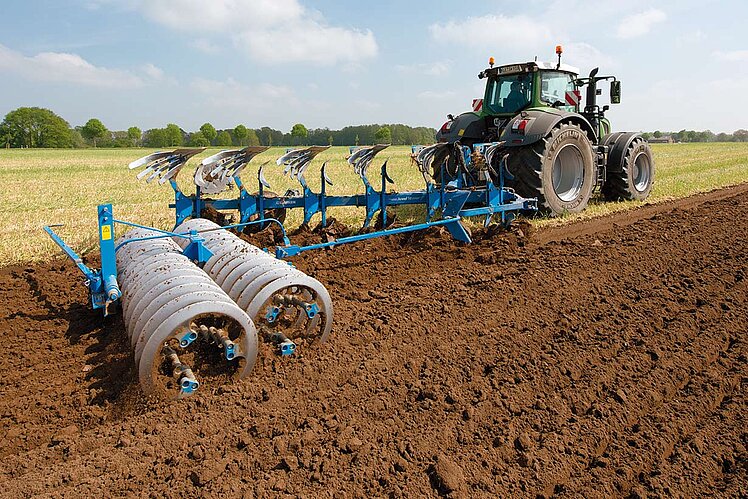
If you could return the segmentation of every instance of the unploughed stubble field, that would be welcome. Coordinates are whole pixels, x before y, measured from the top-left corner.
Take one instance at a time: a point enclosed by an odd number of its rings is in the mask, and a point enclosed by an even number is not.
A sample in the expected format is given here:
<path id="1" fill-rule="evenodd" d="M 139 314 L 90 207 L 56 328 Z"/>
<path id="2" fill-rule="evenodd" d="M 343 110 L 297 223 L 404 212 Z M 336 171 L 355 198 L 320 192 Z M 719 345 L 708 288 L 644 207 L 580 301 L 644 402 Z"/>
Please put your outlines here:
<path id="1" fill-rule="evenodd" d="M 0 241 L 0 265 L 42 260 L 59 255 L 60 251 L 43 230 L 43 225 L 57 223 L 65 225 L 56 229 L 72 247 L 85 253 L 97 249 L 96 206 L 101 203 L 113 203 L 116 218 L 167 229 L 174 225 L 173 211 L 167 205 L 174 199 L 170 185 L 147 184 L 134 178 L 136 173 L 126 168 L 129 162 L 153 151 L 148 149 L 26 150 L 0 150 L 0 226 L 2 230 Z M 715 143 L 711 144 L 653 144 L 657 171 L 655 188 L 647 203 L 658 202 L 748 181 L 748 143 Z M 323 161 L 328 161 L 328 175 L 335 184 L 327 189 L 330 194 L 363 193 L 363 184 L 346 162 L 348 147 L 334 147 L 319 155 L 307 172 L 307 180 L 314 191 L 319 189 L 319 167 Z M 393 188 L 400 191 L 424 188 L 424 181 L 416 167 L 410 163 L 410 146 L 395 146 L 383 151 L 370 169 L 371 182 L 377 187 L 379 166 L 387 158 L 389 175 L 397 182 Z M 270 161 L 265 170 L 273 191 L 280 193 L 299 186 L 297 182 L 282 175 L 282 168 L 275 165 L 274 160 L 285 152 L 285 148 L 272 148 L 256 158 L 244 172 L 242 178 L 249 191 L 256 191 L 256 170 L 264 161 Z M 560 224 L 581 218 L 598 216 L 635 207 L 641 203 L 605 203 L 595 200 L 583 214 L 554 219 L 540 218 L 532 222 L 539 225 Z M 350 226 L 359 226 L 363 220 L 363 209 L 339 208 L 329 210 L 330 215 Z M 185 193 L 194 191 L 192 176 L 195 165 L 204 157 L 219 150 L 213 148 L 192 159 L 178 177 Z M 398 211 L 398 221 L 421 221 L 423 210 L 405 207 Z M 292 228 L 301 222 L 298 209 L 288 215 L 287 225 Z M 228 195 L 236 195 L 235 188 Z"/>

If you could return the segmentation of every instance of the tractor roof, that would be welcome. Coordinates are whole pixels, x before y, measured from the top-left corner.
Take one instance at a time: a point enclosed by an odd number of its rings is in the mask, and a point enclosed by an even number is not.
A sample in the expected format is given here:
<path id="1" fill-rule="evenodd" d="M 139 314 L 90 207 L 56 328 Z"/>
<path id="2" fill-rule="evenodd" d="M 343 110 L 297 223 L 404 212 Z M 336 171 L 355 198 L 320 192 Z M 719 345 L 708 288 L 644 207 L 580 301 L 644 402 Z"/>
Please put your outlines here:
<path id="1" fill-rule="evenodd" d="M 539 69 L 544 70 L 556 70 L 573 73 L 575 74 L 579 74 L 579 68 L 569 65 L 561 63 L 557 70 L 557 64 L 550 63 L 546 62 L 534 62 L 529 64 L 533 64 L 537 65 Z"/>
<path id="2" fill-rule="evenodd" d="M 539 61 L 532 61 L 530 62 L 504 65 L 496 67 L 488 68 L 479 74 L 479 78 L 504 74 L 515 74 L 527 72 L 531 72 L 536 70 L 549 70 L 566 72 L 574 74 L 576 76 L 580 73 L 578 68 L 563 63 L 559 66 L 556 64 Z"/>

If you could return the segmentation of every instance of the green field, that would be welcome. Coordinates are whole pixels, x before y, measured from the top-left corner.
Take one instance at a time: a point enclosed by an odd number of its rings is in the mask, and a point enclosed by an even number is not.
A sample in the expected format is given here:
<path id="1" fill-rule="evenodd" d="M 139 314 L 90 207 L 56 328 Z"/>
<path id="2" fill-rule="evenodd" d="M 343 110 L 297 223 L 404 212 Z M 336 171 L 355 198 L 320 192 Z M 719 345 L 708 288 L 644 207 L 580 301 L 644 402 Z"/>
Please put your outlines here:
<path id="1" fill-rule="evenodd" d="M 144 149 L 27 150 L 0 150 L 0 197 L 2 204 L 0 219 L 3 235 L 0 241 L 0 265 L 45 259 L 60 254 L 59 250 L 42 229 L 45 224 L 64 223 L 57 231 L 75 248 L 84 252 L 96 248 L 96 205 L 105 202 L 113 203 L 116 217 L 163 228 L 172 228 L 174 220 L 168 204 L 174 197 L 169 185 L 148 184 L 135 180 L 135 173 L 125 166 L 130 162 L 152 151 Z M 748 143 L 714 143 L 710 144 L 653 144 L 657 169 L 656 185 L 648 202 L 657 202 L 748 181 Z M 328 174 L 335 184 L 327 189 L 330 194 L 363 193 L 363 185 L 345 161 L 348 148 L 334 147 L 320 155 L 315 165 L 328 160 Z M 380 159 L 389 159 L 389 170 L 398 190 L 423 189 L 423 179 L 415 167 L 410 164 L 410 147 L 398 146 L 380 153 Z M 533 222 L 540 224 L 555 224 L 630 208 L 639 203 L 593 203 L 584 214 L 560 219 L 541 219 Z M 280 168 L 271 163 L 266 169 L 266 175 L 275 192 L 284 192 L 289 188 L 298 188 L 298 183 L 283 176 Z M 330 210 L 331 215 L 350 225 L 360 224 L 363 219 L 362 210 L 353 208 Z M 192 184 L 191 176 L 195 163 L 214 151 L 207 151 L 191 161 L 180 175 L 180 184 L 188 193 Z M 274 148 L 262 154 L 251 165 L 276 159 L 286 148 Z M 307 172 L 307 178 L 314 191 L 319 189 L 318 169 L 313 165 Z M 256 188 L 255 171 L 250 165 L 242 176 L 250 189 Z M 418 216 L 418 210 L 411 209 L 400 213 L 401 221 Z M 300 218 L 297 210 L 289 215 L 289 225 L 298 225 Z"/>

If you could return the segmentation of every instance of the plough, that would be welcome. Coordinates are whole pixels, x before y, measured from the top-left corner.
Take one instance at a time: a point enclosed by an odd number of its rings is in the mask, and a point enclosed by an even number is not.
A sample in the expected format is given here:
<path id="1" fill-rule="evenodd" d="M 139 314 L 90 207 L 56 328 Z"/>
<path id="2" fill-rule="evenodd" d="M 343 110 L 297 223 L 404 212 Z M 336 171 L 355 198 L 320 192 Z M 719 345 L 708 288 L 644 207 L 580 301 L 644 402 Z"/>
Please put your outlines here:
<path id="1" fill-rule="evenodd" d="M 174 192 L 175 227 L 167 231 L 115 218 L 111 204 L 98 206 L 98 221 L 101 270 L 91 270 L 49 225 L 44 228 L 50 236 L 76 264 L 86 278 L 93 308 L 110 315 L 119 304 L 144 391 L 176 399 L 194 394 L 209 379 L 243 378 L 250 373 L 258 355 L 260 338 L 276 346 L 280 355 L 292 355 L 301 342 L 326 341 L 332 328 L 333 308 L 329 294 L 321 283 L 282 260 L 305 251 L 442 226 L 458 241 L 471 242 L 470 233 L 462 223 L 465 217 L 482 217 L 486 226 L 498 215 L 502 224 L 509 224 L 519 210 L 536 210 L 536 200 L 520 197 L 504 186 L 505 168 L 501 142 L 464 147 L 458 144 L 436 144 L 418 150 L 416 161 L 426 183 L 423 190 L 397 193 L 386 189 L 393 184 L 385 160 L 379 168 L 378 190 L 367 176 L 376 155 L 389 146 L 383 144 L 352 149 L 348 161 L 364 186 L 362 195 L 329 195 L 325 187 L 332 185 L 324 162 L 319 170 L 321 190 L 314 193 L 304 178 L 313 160 L 329 147 L 315 146 L 289 150 L 276 161 L 285 174 L 298 181 L 301 189 L 278 196 L 271 192 L 264 174 L 268 161 L 257 169 L 258 191 L 250 193 L 239 177 L 255 157 L 269 148 L 257 146 L 221 151 L 202 160 L 194 173 L 195 194 L 186 195 L 176 181 L 186 163 L 205 148 L 180 149 L 154 153 L 129 164 L 130 169 L 142 169 L 136 176 L 148 182 L 169 183 Z M 344 206 L 365 208 L 363 229 L 367 229 L 378 214 L 381 228 L 306 246 L 292 245 L 283 224 L 287 209 L 302 209 L 304 225 L 319 214 L 323 228 L 328 225 L 327 209 Z M 229 230 L 276 225 L 283 242 L 272 253 L 253 246 Z M 426 219 L 418 224 L 389 228 L 387 210 L 402 205 L 423 205 Z M 208 208 L 238 213 L 237 222 L 223 227 L 202 217 Z M 229 199 L 208 198 L 226 191 L 235 185 L 239 194 Z M 455 171 L 446 171 L 449 156 L 460 157 Z M 132 227 L 116 240 L 115 225 Z"/>
<path id="2" fill-rule="evenodd" d="M 276 161 L 286 174 L 299 182 L 301 190 L 283 196 L 267 195 L 270 186 L 264 175 L 267 161 L 257 171 L 257 191 L 253 194 L 247 190 L 239 175 L 253 158 L 268 148 L 259 146 L 224 151 L 204 159 L 197 168 L 195 175 L 196 194 L 184 195 L 175 179 L 185 163 L 203 149 L 180 149 L 152 154 L 130 164 L 130 168 L 145 168 L 137 177 L 161 183 L 169 182 L 174 191 L 175 224 L 179 225 L 186 219 L 200 217 L 207 207 L 220 211 L 238 212 L 238 226 L 250 222 L 274 222 L 281 227 L 284 244 L 276 248 L 276 256 L 280 258 L 295 256 L 301 252 L 399 233 L 426 229 L 433 226 L 444 226 L 458 241 L 471 242 L 470 235 L 462 223 L 464 217 L 483 216 L 487 226 L 497 214 L 504 225 L 509 224 L 517 212 L 535 210 L 537 201 L 520 197 L 504 187 L 505 169 L 502 158 L 495 158 L 503 143 L 475 144 L 473 149 L 458 145 L 436 144 L 421 149 L 416 157 L 426 185 L 423 190 L 407 192 L 388 192 L 386 188 L 394 183 L 387 170 L 387 160 L 380 166 L 378 191 L 369 179 L 368 170 L 376 154 L 385 149 L 386 145 L 365 146 L 354 150 L 347 160 L 363 183 L 364 193 L 353 195 L 329 195 L 325 189 L 333 184 L 326 171 L 326 161 L 320 168 L 320 192 L 314 192 L 307 183 L 305 174 L 313 159 L 329 146 L 316 146 L 291 150 Z M 405 205 L 422 205 L 425 209 L 425 221 L 420 224 L 368 232 L 315 245 L 299 246 L 290 244 L 282 224 L 287 209 L 303 209 L 303 223 L 307 225 L 315 215 L 320 214 L 322 226 L 327 225 L 327 210 L 332 207 L 361 207 L 366 209 L 362 228 L 368 228 L 378 212 L 382 221 L 386 221 L 388 208 Z M 445 169 L 446 160 L 454 146 L 459 148 L 462 156 L 461 173 L 451 182 L 435 183 L 433 172 Z M 231 199 L 212 199 L 205 197 L 227 190 L 233 183 L 238 189 L 238 196 Z M 484 168 L 476 170 L 472 168 L 476 152 L 486 159 Z M 268 213 L 280 213 L 278 217 L 268 217 Z"/>

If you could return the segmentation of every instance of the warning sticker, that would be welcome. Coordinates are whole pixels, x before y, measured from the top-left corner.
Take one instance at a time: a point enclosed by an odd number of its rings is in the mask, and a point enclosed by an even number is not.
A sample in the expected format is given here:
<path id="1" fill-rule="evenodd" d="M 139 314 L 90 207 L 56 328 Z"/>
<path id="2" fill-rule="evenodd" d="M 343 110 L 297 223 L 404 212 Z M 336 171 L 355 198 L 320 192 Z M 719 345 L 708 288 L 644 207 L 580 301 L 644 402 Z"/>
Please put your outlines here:
<path id="1" fill-rule="evenodd" d="M 101 239 L 104 240 L 110 240 L 112 237 L 112 233 L 111 226 L 109 225 L 103 225 L 101 229 Z"/>
<path id="2" fill-rule="evenodd" d="M 565 92 L 565 99 L 568 105 L 573 106 L 577 106 L 581 99 L 581 92 L 578 90 L 573 90 Z"/>

